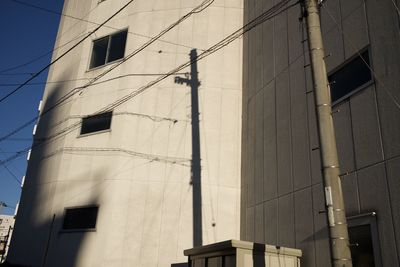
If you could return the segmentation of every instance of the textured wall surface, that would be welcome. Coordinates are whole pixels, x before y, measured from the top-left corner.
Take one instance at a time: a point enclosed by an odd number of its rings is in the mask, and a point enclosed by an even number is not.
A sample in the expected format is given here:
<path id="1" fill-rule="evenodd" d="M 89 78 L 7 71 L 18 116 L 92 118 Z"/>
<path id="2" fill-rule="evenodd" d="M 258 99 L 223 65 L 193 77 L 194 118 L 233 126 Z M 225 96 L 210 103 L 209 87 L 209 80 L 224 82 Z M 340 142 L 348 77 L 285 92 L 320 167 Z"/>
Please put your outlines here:
<path id="1" fill-rule="evenodd" d="M 299 21 L 300 7 L 296 6 L 257 27 L 244 36 L 243 87 L 242 174 L 241 191 L 241 239 L 298 248 L 303 250 L 302 266 L 329 266 L 330 256 L 325 213 L 320 213 L 324 208 L 324 200 L 312 84 L 304 21 Z M 400 253 L 399 179 L 400 101 L 399 81 L 400 69 L 400 43 L 398 15 L 391 1 L 329 0 L 321 7 L 321 19 L 328 72 L 332 72 L 363 48 L 369 46 L 372 67 L 375 73 L 374 82 L 334 105 L 334 120 L 342 173 L 349 173 L 342 176 L 342 181 L 348 216 L 376 211 L 383 266 L 398 266 Z M 244 23 L 250 20 L 280 1 L 264 0 L 247 0 L 244 4 Z"/>
<path id="2" fill-rule="evenodd" d="M 80 91 L 40 119 L 36 136 L 36 144 L 46 141 L 32 150 L 10 254 L 8 260 L 12 263 L 34 266 L 112 266 L 169 266 L 173 263 L 186 261 L 182 250 L 192 247 L 192 187 L 190 183 L 191 135 L 190 87 L 174 83 L 174 75 L 113 109 L 111 131 L 83 136 L 79 135 L 80 127 L 67 130 L 82 119 L 131 93 L 159 76 L 128 76 L 104 82 L 109 79 L 130 74 L 157 74 L 166 73 L 189 59 L 189 52 L 195 48 L 199 54 L 242 26 L 243 5 L 241 0 L 215 0 L 207 9 L 194 15 L 170 31 L 159 40 L 99 80 L 97 84 Z M 201 83 L 199 91 L 202 186 L 203 244 L 239 237 L 241 116 L 242 74 L 242 40 L 239 39 L 220 51 L 198 62 L 199 79 Z M 74 81 L 48 84 L 45 91 L 42 112 L 52 106 L 75 87 L 81 86 L 114 64 L 88 70 L 92 41 L 121 29 L 129 28 L 125 55 L 129 54 L 203 1 L 199 0 L 184 1 L 178 0 L 137 0 L 51 68 L 47 81 Z M 67 0 L 64 6 L 64 13 L 93 22 L 102 23 L 128 1 L 119 0 L 91 1 Z M 96 231 L 67 233 L 61 232 L 64 208 L 99 204 Z M 60 55 L 86 34 L 96 28 L 96 24 L 64 17 L 61 21 L 53 59 Z M 190 72 L 189 67 L 180 72 Z"/>

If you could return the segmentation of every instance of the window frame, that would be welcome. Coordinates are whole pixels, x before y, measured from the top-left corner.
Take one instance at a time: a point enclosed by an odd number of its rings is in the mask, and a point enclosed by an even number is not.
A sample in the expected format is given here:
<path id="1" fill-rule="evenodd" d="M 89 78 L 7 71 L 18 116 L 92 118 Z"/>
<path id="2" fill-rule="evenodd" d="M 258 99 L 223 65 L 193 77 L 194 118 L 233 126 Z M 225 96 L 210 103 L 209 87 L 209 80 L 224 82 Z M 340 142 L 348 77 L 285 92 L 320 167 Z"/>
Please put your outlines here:
<path id="1" fill-rule="evenodd" d="M 115 63 L 124 59 L 128 40 L 128 35 L 129 31 L 128 27 L 100 37 L 92 40 L 89 58 L 88 63 L 87 72 L 98 69 L 111 64 Z M 123 32 L 126 31 L 126 37 L 124 50 L 123 54 L 124 56 L 118 59 L 108 62 L 107 61 L 109 54 L 110 45 L 112 36 L 122 32 Z M 94 43 L 99 40 L 104 39 L 102 38 L 106 38 L 108 39 L 106 56 L 105 59 L 105 63 L 101 65 L 95 67 L 91 67 L 92 58 L 93 54 Z"/>
<path id="2" fill-rule="evenodd" d="M 112 109 L 111 111 L 107 111 L 102 113 L 89 115 L 85 116 L 81 118 L 81 124 L 80 131 L 78 135 L 78 137 L 83 137 L 92 135 L 97 134 L 105 133 L 106 132 L 110 132 L 112 127 L 114 111 Z M 97 131 L 82 133 L 84 119 L 87 119 L 93 117 L 99 116 L 103 114 L 108 114 L 106 113 L 111 113 L 110 120 L 110 125 L 108 129 L 105 129 Z"/>
<path id="3" fill-rule="evenodd" d="M 352 227 L 362 226 L 365 225 L 369 225 L 371 234 L 372 245 L 373 249 L 375 266 L 382 266 L 381 246 L 380 244 L 378 227 L 377 222 L 377 213 L 375 212 L 368 212 L 370 213 L 359 214 L 361 215 L 349 216 L 347 218 L 347 225 L 348 229 Z"/>
<path id="4" fill-rule="evenodd" d="M 340 70 L 348 64 L 357 58 L 366 51 L 368 51 L 369 64 L 371 79 L 367 82 L 363 84 L 341 97 L 334 101 L 332 101 L 331 105 L 334 106 L 348 99 L 359 92 L 375 83 L 375 81 L 373 71 L 372 56 L 370 47 L 369 45 L 359 50 L 353 55 L 342 63 L 336 67 L 327 74 L 327 79 L 329 83 L 329 77 L 334 74 Z M 331 96 L 331 88 L 329 92 Z"/>
<path id="5" fill-rule="evenodd" d="M 60 233 L 65 233 L 84 232 L 96 232 L 97 230 L 97 225 L 99 216 L 100 206 L 98 205 L 82 205 L 84 206 L 79 206 L 65 207 L 63 213 L 63 217 Z M 84 208 L 97 208 L 96 220 L 95 227 L 93 228 L 83 228 L 65 229 L 64 226 L 64 222 L 66 217 L 67 211 L 68 210 L 78 209 L 82 209 Z"/>

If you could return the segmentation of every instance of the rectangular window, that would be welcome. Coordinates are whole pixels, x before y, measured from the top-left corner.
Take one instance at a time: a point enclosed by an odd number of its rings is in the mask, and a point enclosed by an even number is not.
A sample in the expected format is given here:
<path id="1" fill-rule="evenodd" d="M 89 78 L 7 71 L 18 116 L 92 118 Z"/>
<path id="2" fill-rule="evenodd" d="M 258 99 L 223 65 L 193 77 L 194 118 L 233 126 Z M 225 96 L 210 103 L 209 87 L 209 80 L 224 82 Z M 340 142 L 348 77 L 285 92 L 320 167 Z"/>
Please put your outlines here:
<path id="1" fill-rule="evenodd" d="M 104 65 L 111 62 L 115 61 L 124 57 L 125 48 L 127 35 L 127 30 L 124 30 L 93 41 L 92 53 L 91 58 L 90 65 L 90 69 Z"/>
<path id="2" fill-rule="evenodd" d="M 371 81 L 372 81 L 372 77 L 371 72 L 369 68 L 370 64 L 369 51 L 367 48 L 366 50 L 360 53 L 361 57 L 358 55 L 328 77 L 330 84 L 332 102 L 342 99 L 358 89 L 363 85 Z"/>
<path id="3" fill-rule="evenodd" d="M 80 135 L 91 133 L 107 130 L 111 128 L 112 111 L 87 117 L 82 119 L 82 123 Z"/>
<path id="4" fill-rule="evenodd" d="M 364 214 L 351 217 L 348 218 L 348 228 L 350 243 L 351 254 L 353 263 L 353 266 L 371 267 L 378 266 L 382 266 L 380 251 L 378 232 L 376 218 L 376 212 L 371 212 L 373 213 Z"/>
<path id="5" fill-rule="evenodd" d="M 98 211 L 98 207 L 93 207 L 92 205 L 92 207 L 70 208 L 66 209 L 63 224 L 63 229 L 66 230 L 70 230 L 91 229 L 95 229 L 96 225 Z"/>

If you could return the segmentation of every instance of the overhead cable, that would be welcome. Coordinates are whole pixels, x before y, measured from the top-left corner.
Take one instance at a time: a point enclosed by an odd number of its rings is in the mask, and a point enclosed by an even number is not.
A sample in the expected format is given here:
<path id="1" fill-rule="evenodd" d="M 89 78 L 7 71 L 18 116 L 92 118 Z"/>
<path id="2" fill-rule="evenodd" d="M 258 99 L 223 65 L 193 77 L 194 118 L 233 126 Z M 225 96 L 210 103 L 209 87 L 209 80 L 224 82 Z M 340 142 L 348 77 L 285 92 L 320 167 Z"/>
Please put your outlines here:
<path id="1" fill-rule="evenodd" d="M 292 4 L 288 5 L 292 0 L 283 0 L 248 23 L 205 51 L 198 55 L 197 59 L 185 63 L 172 70 L 165 75 L 158 78 L 141 87 L 133 92 L 123 97 L 92 114 L 94 115 L 99 114 L 113 109 L 126 102 L 132 98 L 142 93 L 156 84 L 196 62 L 210 55 L 226 46 L 238 38 L 258 25 L 270 19 L 299 4 L 299 0 Z M 63 136 L 76 129 L 80 125 L 80 121 L 48 137 L 46 141 L 33 145 L 32 149 L 45 144 L 58 137 Z M 18 152 L 14 155 L 3 161 L 0 161 L 0 165 L 6 163 L 15 159 L 28 152 L 31 148 L 29 147 Z"/>
<path id="2" fill-rule="evenodd" d="M 16 88 L 1 98 L 0 99 L 0 103 L 2 102 L 21 89 L 27 84 L 31 81 L 37 77 L 51 66 L 57 62 L 66 55 L 74 49 L 85 40 L 90 37 L 90 36 L 96 32 L 104 25 L 117 15 L 133 2 L 136 0 L 130 0 L 116 12 L 97 27 L 78 42 L 54 60 L 40 70 Z"/>

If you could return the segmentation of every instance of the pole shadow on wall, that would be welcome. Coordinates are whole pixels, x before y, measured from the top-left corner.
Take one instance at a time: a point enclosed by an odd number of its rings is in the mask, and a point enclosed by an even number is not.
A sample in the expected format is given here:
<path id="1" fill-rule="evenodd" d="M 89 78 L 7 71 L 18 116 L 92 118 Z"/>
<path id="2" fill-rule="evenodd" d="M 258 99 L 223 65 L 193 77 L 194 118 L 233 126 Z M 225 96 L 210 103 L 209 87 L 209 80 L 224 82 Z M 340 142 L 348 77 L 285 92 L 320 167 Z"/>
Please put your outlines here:
<path id="1" fill-rule="evenodd" d="M 175 77 L 174 81 L 178 84 L 185 84 L 191 88 L 191 109 L 192 143 L 191 177 L 191 182 L 193 193 L 193 243 L 193 247 L 202 246 L 202 209 L 201 186 L 201 167 L 200 144 L 199 110 L 199 103 L 198 92 L 200 84 L 198 77 L 197 57 L 197 53 L 196 49 L 192 49 L 190 53 L 191 67 L 191 72 L 186 74 L 185 77 Z"/>

